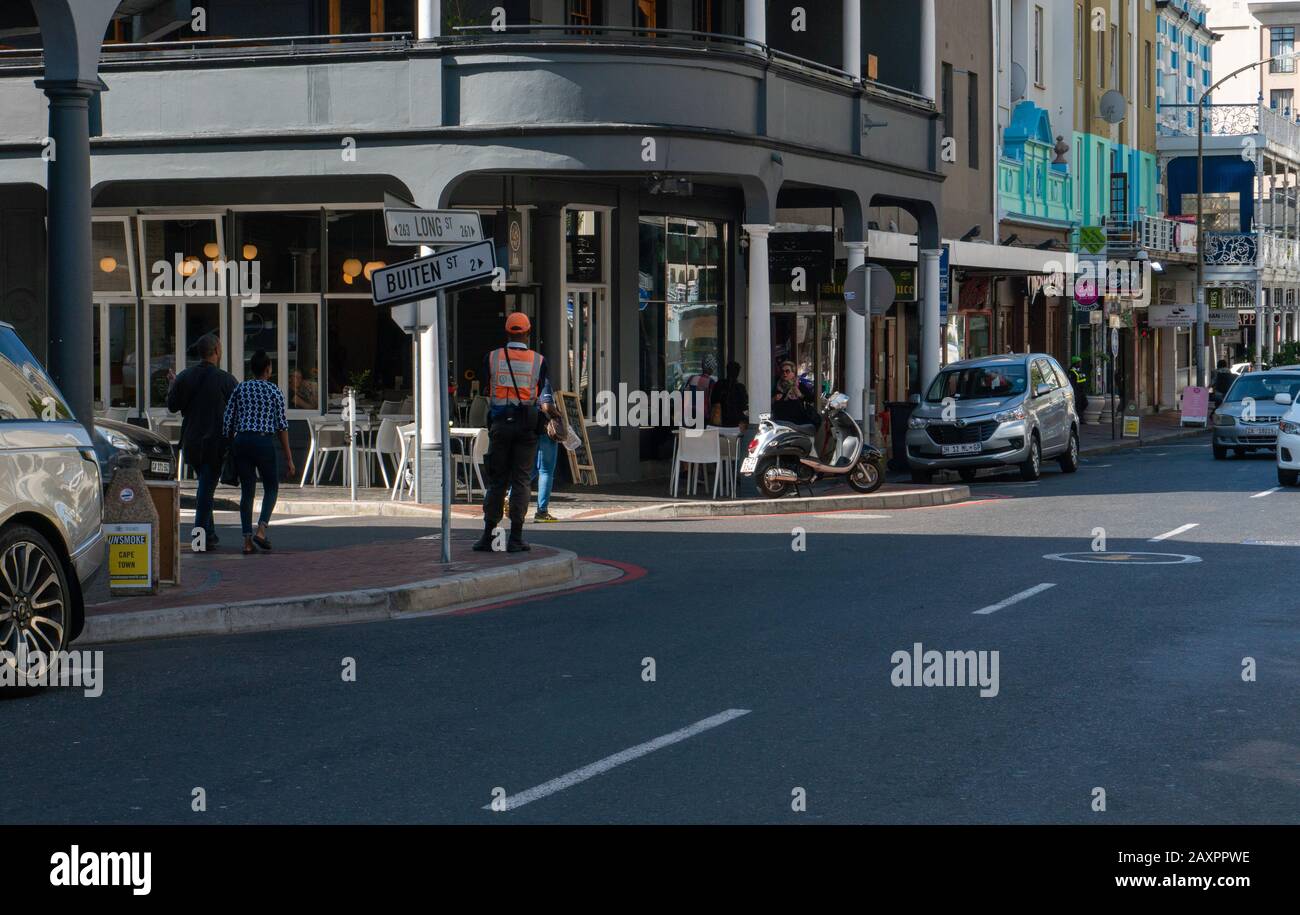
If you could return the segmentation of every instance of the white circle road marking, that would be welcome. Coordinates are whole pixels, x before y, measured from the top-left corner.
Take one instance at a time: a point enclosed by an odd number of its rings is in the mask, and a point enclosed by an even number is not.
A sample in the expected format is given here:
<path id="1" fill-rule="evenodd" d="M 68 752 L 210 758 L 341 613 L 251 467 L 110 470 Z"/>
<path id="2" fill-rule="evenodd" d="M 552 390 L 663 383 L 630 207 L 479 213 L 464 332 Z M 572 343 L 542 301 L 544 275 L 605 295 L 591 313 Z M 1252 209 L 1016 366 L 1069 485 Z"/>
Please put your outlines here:
<path id="1" fill-rule="evenodd" d="M 1080 552 L 1047 554 L 1042 557 L 1048 560 L 1068 562 L 1119 565 L 1160 565 L 1201 563 L 1201 557 L 1178 554 L 1124 551 L 1125 552 Z"/>

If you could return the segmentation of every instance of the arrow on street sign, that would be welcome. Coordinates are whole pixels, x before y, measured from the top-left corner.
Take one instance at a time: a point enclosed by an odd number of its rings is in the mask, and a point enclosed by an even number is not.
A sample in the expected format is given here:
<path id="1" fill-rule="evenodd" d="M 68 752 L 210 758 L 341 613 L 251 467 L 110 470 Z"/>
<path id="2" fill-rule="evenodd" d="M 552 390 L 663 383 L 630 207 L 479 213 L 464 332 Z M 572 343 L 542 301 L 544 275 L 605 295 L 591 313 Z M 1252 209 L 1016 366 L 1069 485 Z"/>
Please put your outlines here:
<path id="1" fill-rule="evenodd" d="M 454 244 L 459 245 L 483 240 L 480 216 L 477 212 L 462 210 L 427 210 L 385 207 L 384 215 L 387 240 L 390 245 L 433 246 Z"/>
<path id="2" fill-rule="evenodd" d="M 373 271 L 371 280 L 373 301 L 376 306 L 390 306 L 428 298 L 438 291 L 471 284 L 491 277 L 496 270 L 495 247 L 491 241 L 482 241 L 477 243 L 443 250 L 432 255 L 403 262 Z"/>

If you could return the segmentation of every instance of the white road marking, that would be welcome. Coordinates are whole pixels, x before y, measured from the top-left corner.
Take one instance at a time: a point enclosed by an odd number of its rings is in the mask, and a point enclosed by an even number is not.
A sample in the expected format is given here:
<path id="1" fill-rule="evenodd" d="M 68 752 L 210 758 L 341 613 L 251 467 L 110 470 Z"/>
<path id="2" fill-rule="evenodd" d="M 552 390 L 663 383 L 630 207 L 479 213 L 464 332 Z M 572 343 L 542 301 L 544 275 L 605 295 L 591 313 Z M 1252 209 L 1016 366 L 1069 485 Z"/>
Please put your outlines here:
<path id="1" fill-rule="evenodd" d="M 575 785 L 662 748 L 682 741 L 750 713 L 748 709 L 730 709 L 681 729 L 627 749 L 534 787 L 500 800 L 496 803 L 504 803 L 504 810 L 512 810 Z M 494 806 L 490 803 L 483 806 L 484 810 L 491 810 Z"/>
<path id="2" fill-rule="evenodd" d="M 325 515 L 323 516 L 306 516 L 296 517 L 292 516 L 274 521 L 273 526 L 277 527 L 290 524 L 299 524 L 330 520 L 349 517 L 354 517 L 349 515 Z"/>
<path id="3" fill-rule="evenodd" d="M 1149 542 L 1159 542 L 1167 540 L 1177 536 L 1199 526 L 1199 523 L 1188 523 L 1158 536 L 1150 538 Z"/>
<path id="4" fill-rule="evenodd" d="M 1278 492 L 1281 491 L 1281 487 L 1275 487 L 1251 496 L 1250 498 L 1255 499 L 1263 498 Z"/>
<path id="5" fill-rule="evenodd" d="M 1043 583 L 1018 593 L 998 603 L 983 608 L 974 612 L 974 615 L 988 615 L 1054 587 L 1056 583 Z"/>

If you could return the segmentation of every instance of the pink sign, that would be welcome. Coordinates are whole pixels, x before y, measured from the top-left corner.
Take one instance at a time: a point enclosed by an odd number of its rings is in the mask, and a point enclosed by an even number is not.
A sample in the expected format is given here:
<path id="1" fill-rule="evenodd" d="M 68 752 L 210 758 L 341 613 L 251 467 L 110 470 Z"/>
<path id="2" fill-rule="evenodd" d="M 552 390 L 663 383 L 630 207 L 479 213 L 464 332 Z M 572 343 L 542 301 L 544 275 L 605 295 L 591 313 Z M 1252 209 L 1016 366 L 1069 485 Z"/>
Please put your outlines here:
<path id="1" fill-rule="evenodd" d="M 1209 388 L 1190 386 L 1183 390 L 1181 405 L 1181 424 L 1198 423 L 1204 425 L 1208 423 L 1209 393 Z"/>

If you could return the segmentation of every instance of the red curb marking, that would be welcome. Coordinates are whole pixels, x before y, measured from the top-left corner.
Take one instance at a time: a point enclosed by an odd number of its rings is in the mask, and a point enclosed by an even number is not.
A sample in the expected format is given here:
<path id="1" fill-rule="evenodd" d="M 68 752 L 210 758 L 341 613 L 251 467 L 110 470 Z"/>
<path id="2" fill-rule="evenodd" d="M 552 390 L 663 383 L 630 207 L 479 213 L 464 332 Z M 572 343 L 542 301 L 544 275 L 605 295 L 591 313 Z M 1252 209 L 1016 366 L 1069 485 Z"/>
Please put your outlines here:
<path id="1" fill-rule="evenodd" d="M 596 583 L 569 589 L 565 589 L 468 608 L 437 615 L 445 617 L 466 615 L 518 605 L 559 595 L 568 595 L 633 582 L 649 574 L 646 568 L 633 564 L 613 560 L 579 557 L 578 561 L 610 566 L 621 570 L 624 574 L 618 578 L 605 582 Z"/>

